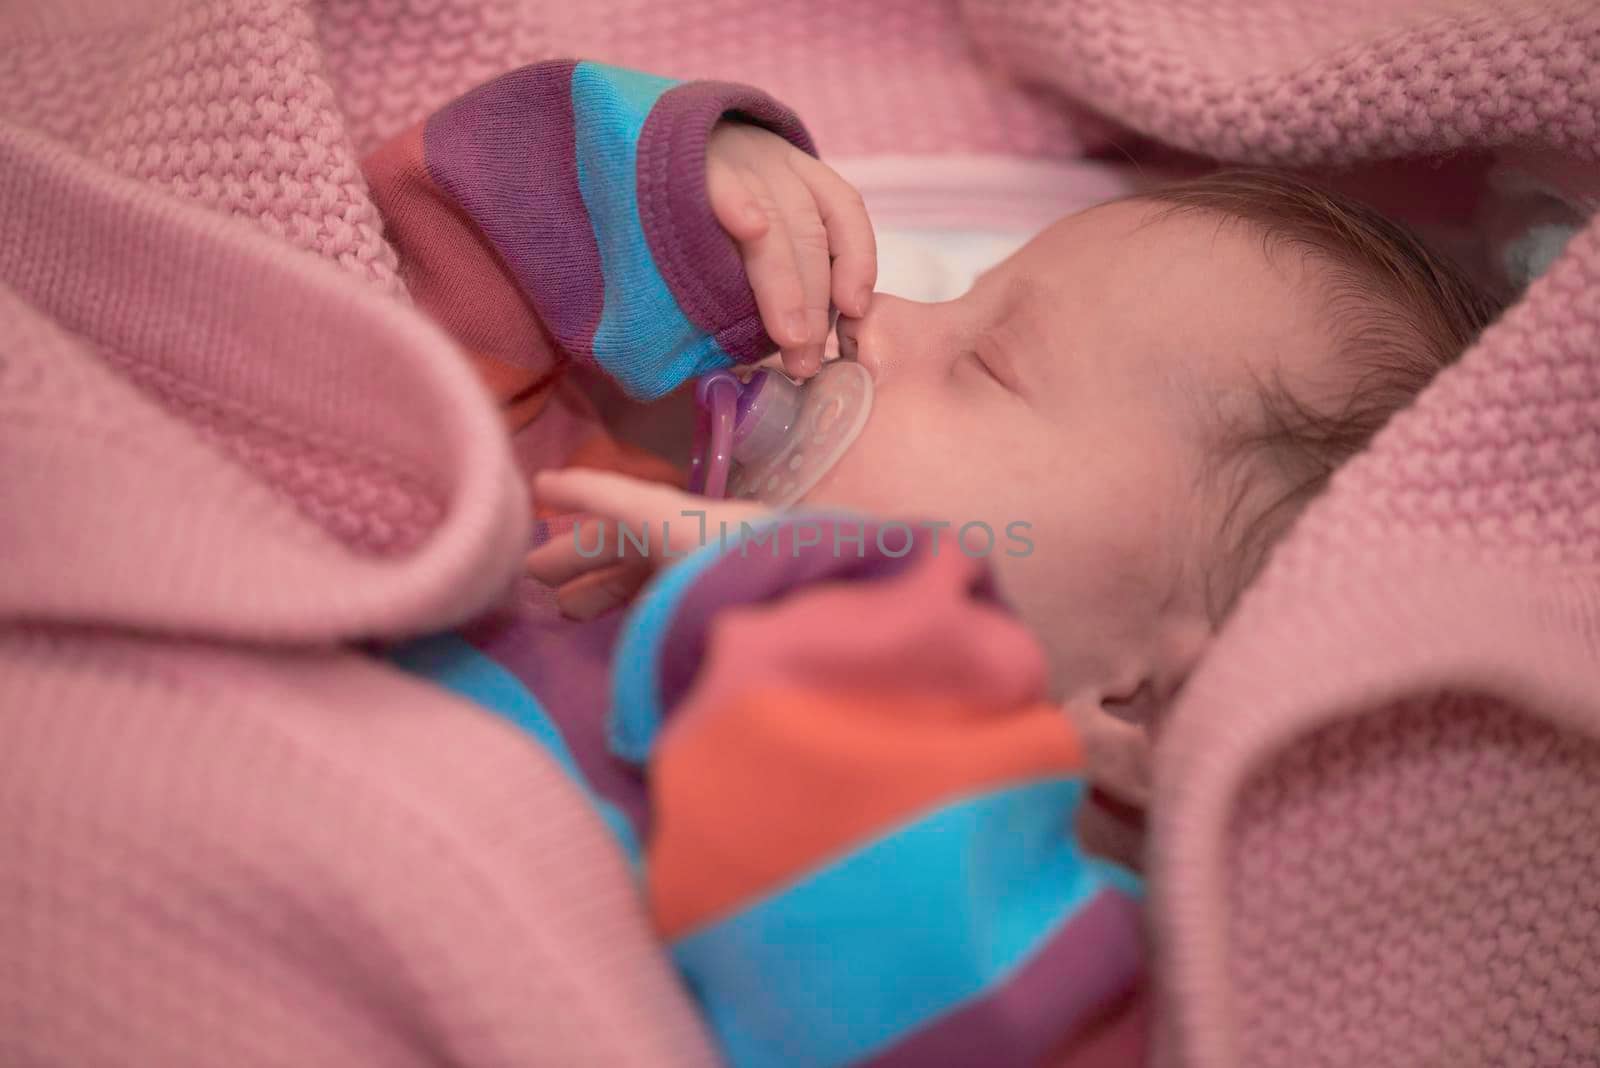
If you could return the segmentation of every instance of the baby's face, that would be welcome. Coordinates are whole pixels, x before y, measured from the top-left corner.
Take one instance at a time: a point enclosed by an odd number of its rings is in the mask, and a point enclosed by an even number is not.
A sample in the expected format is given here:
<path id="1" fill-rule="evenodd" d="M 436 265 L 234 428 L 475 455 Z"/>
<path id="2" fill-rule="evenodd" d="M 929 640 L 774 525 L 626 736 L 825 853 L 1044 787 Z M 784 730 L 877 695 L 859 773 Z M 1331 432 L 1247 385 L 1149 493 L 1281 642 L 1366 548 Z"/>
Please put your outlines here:
<path id="1" fill-rule="evenodd" d="M 1045 644 L 1056 696 L 1083 717 L 1093 756 L 1127 765 L 1114 787 L 1128 801 L 1142 801 L 1142 763 L 1129 750 L 1143 744 L 1143 734 L 1099 713 L 1106 707 L 1145 720 L 1174 693 L 1212 632 L 1207 596 L 1227 587 L 1221 527 L 1233 497 L 1227 478 L 1212 477 L 1220 428 L 1254 410 L 1258 382 L 1281 370 L 1290 381 L 1332 354 L 1315 295 L 1294 263 L 1269 261 L 1256 232 L 1198 215 L 1152 220 L 1152 204 L 1136 201 L 1108 204 L 1062 220 L 982 278 L 969 294 L 951 302 L 924 305 L 878 294 L 866 318 L 840 326 L 841 347 L 874 373 L 878 386 L 873 414 L 857 442 L 807 499 L 887 515 L 951 521 L 942 551 L 957 551 L 950 539 L 960 524 L 982 521 L 997 533 L 991 559 L 1003 591 Z M 1031 554 L 1006 537 L 1008 524 L 1026 522 Z M 967 542 L 976 555 L 985 543 L 976 527 Z"/>

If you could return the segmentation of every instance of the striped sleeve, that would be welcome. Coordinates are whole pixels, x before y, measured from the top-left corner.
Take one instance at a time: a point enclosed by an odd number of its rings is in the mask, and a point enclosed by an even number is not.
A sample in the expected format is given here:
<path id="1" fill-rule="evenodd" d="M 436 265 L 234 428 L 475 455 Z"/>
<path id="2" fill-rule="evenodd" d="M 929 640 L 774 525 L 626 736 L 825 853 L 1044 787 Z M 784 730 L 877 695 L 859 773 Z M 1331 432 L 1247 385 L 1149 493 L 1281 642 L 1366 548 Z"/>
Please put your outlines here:
<path id="1" fill-rule="evenodd" d="M 1074 815 L 1084 791 L 1082 752 L 1070 722 L 1045 697 L 1045 663 L 1035 640 L 998 598 L 984 563 L 911 533 L 840 517 L 790 517 L 726 547 L 711 546 L 665 573 L 635 608 L 620 637 L 611 714 L 612 749 L 648 766 L 652 814 L 645 866 L 651 915 L 731 1062 L 737 1066 L 956 1064 L 1032 1065 L 1067 1048 L 1126 1002 L 1141 972 L 1137 877 L 1083 852 L 1073 837 Z"/>
<path id="2" fill-rule="evenodd" d="M 501 403 L 531 419 L 542 406 L 556 372 L 567 359 L 585 362 L 611 376 L 636 400 L 658 398 L 697 374 L 764 355 L 775 347 L 764 331 L 736 247 L 715 221 L 706 192 L 706 143 L 713 126 L 725 116 L 758 123 L 814 154 L 808 134 L 791 112 L 755 89 L 720 82 L 677 82 L 594 62 L 546 62 L 514 70 L 469 92 L 386 144 L 365 162 L 365 171 L 412 298 L 463 342 Z"/>

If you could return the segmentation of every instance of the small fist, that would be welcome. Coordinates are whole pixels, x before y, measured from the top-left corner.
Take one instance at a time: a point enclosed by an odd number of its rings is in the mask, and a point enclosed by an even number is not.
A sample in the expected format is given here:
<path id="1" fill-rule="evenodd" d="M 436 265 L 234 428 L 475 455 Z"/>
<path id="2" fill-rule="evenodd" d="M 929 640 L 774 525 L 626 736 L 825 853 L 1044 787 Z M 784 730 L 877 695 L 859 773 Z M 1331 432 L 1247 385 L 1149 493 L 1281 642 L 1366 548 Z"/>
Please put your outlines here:
<path id="1" fill-rule="evenodd" d="M 830 328 L 830 303 L 846 316 L 859 317 L 865 313 L 877 276 L 875 237 L 860 194 L 830 168 L 770 131 L 745 123 L 724 121 L 713 130 L 708 147 L 708 194 L 714 216 L 738 246 L 765 329 L 780 348 L 785 371 L 797 380 L 811 376 L 820 367 Z"/>

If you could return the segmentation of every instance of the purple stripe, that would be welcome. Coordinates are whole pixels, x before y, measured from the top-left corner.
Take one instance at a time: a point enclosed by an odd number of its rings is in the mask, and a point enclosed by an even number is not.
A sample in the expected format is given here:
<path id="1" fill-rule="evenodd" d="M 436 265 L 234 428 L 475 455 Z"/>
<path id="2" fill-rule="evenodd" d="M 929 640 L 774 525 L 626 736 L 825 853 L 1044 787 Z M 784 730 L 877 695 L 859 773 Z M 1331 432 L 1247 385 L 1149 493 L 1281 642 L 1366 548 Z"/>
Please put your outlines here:
<path id="1" fill-rule="evenodd" d="M 809 135 L 794 113 L 761 92 L 742 85 L 701 80 L 672 88 L 662 95 L 645 120 L 637 147 L 636 168 L 639 212 L 646 239 L 658 269 L 685 316 L 698 328 L 714 336 L 722 349 L 737 361 L 750 362 L 777 348 L 764 329 L 736 247 L 713 215 L 706 186 L 706 144 L 714 125 L 727 115 L 765 127 L 814 157 L 817 153 Z"/>
<path id="2" fill-rule="evenodd" d="M 1132 992 L 1141 975 L 1141 934 L 1139 906 L 1117 891 L 1102 890 L 1052 937 L 1044 948 L 997 990 L 936 1020 L 864 1063 L 875 1068 L 926 1068 L 933 1065 L 976 1064 L 999 1066 L 1036 1065 L 1075 1032 L 1095 1022 Z M 1144 1064 L 1142 1050 L 1130 1051 L 1129 1065 Z"/>
<path id="3" fill-rule="evenodd" d="M 784 523 L 769 533 L 766 543 L 730 549 L 706 570 L 680 600 L 661 646 L 657 672 L 661 708 L 669 715 L 693 681 L 705 656 L 709 624 L 716 614 L 729 606 L 768 603 L 791 592 L 795 587 L 823 579 L 853 580 L 890 577 L 909 569 L 921 555 L 921 548 L 897 559 L 878 553 L 874 543 L 875 521 L 802 518 Z M 814 530 L 820 543 L 814 547 L 796 547 L 797 527 L 805 526 L 808 543 Z M 863 531 L 864 557 L 858 557 L 853 535 Z M 834 529 L 840 529 L 839 553 L 834 553 Z M 900 547 L 898 536 L 888 541 L 892 548 Z"/>
<path id="4" fill-rule="evenodd" d="M 642 841 L 648 833 L 648 799 L 645 784 L 635 768 L 611 754 L 606 734 L 606 714 L 611 658 L 626 613 L 612 612 L 584 624 L 564 619 L 536 620 L 516 613 L 487 618 L 464 631 L 464 638 L 519 679 L 555 723 L 591 789 L 623 810 Z"/>
<path id="5" fill-rule="evenodd" d="M 660 706 L 668 715 L 694 680 L 704 656 L 708 626 L 713 616 L 728 606 L 767 603 L 790 593 L 799 586 L 824 579 L 850 581 L 891 578 L 913 567 L 925 555 L 954 551 L 948 538 L 939 539 L 938 532 L 910 523 L 889 523 L 883 542 L 890 550 L 900 551 L 908 532 L 914 539 L 912 550 L 897 558 L 878 551 L 877 532 L 887 525 L 881 521 L 801 516 L 782 525 L 762 545 L 747 545 L 744 552 L 730 548 L 725 557 L 709 567 L 682 598 L 668 626 L 657 667 Z M 990 570 L 986 567 L 970 592 L 975 599 L 1005 607 Z M 797 524 L 807 527 L 807 543 L 815 531 L 818 545 L 797 548 Z M 863 548 L 859 550 L 853 536 L 860 532 Z M 835 553 L 834 530 L 840 531 Z"/>
<path id="6" fill-rule="evenodd" d="M 515 70 L 469 92 L 430 117 L 424 129 L 424 161 L 432 181 L 465 212 L 488 239 L 561 347 L 572 354 L 589 355 L 603 311 L 604 286 L 598 249 L 578 182 L 571 81 L 576 62 L 537 64 Z"/>

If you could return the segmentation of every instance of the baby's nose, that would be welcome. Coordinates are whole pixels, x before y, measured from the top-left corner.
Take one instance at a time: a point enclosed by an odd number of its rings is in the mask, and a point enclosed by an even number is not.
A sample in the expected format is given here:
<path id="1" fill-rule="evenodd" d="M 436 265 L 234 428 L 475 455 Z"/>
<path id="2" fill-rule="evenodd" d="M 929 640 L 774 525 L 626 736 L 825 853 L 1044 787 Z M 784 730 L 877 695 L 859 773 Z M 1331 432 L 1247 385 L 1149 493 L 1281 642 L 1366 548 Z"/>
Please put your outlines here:
<path id="1" fill-rule="evenodd" d="M 896 321 L 899 317 L 900 306 L 911 303 L 886 294 L 878 293 L 873 295 L 867 314 L 860 318 L 840 317 L 835 333 L 841 358 L 854 360 L 863 366 L 875 380 L 881 382 L 895 352 L 901 348 Z"/>
<path id="2" fill-rule="evenodd" d="M 836 332 L 841 357 L 858 361 L 880 385 L 890 378 L 898 378 L 911 365 L 930 366 L 936 361 L 928 359 L 941 349 L 940 338 L 946 330 L 950 305 L 931 305 L 880 292 L 873 295 L 867 313 L 859 319 L 840 317 Z"/>

